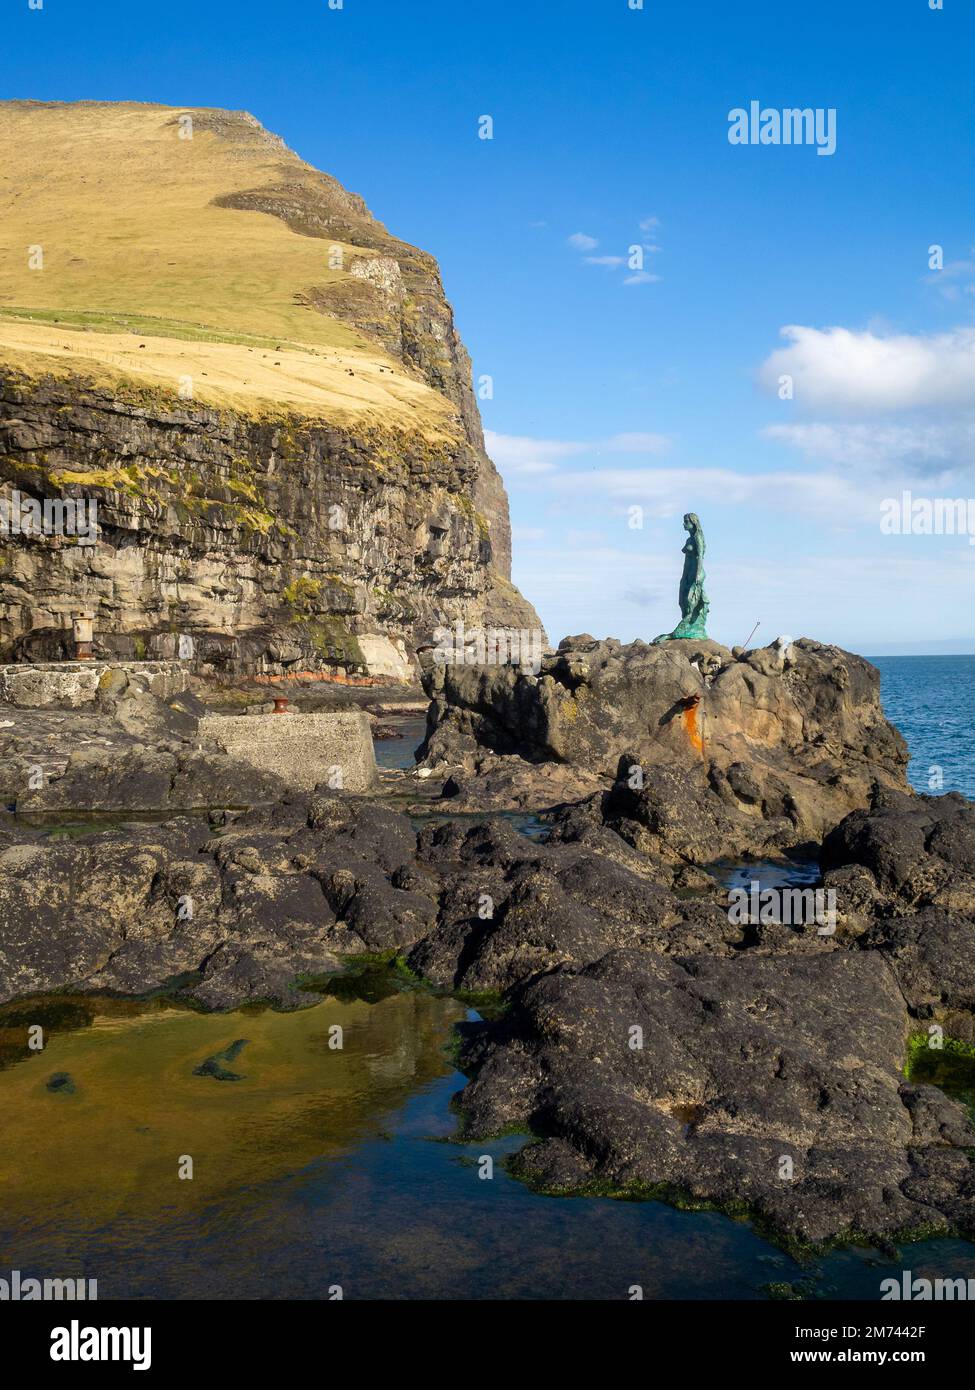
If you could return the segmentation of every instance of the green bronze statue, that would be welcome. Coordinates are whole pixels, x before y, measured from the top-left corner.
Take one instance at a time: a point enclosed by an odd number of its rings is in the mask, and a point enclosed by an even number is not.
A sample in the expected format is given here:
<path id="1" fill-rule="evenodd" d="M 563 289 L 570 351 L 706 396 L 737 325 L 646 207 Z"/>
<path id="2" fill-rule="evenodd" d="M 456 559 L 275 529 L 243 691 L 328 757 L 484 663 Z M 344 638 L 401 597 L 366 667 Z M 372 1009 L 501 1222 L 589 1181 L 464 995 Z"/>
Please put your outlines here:
<path id="1" fill-rule="evenodd" d="M 709 601 L 704 590 L 705 573 L 703 563 L 705 540 L 699 519 L 695 513 L 684 514 L 683 524 L 688 533 L 688 538 L 682 549 L 685 558 L 679 593 L 681 619 L 674 631 L 655 637 L 654 645 L 670 640 L 689 639 L 707 639 L 706 625 L 709 608 Z"/>

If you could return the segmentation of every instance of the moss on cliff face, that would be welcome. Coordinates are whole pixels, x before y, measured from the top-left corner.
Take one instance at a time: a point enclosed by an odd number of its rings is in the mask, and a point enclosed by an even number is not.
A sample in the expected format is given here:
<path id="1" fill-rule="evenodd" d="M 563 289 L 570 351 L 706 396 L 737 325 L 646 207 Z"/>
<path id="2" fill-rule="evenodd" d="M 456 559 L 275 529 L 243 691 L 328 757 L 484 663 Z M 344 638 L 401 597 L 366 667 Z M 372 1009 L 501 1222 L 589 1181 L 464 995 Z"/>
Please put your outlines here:
<path id="1" fill-rule="evenodd" d="M 292 581 L 282 592 L 282 601 L 293 609 L 295 619 L 307 616 L 315 612 L 320 603 L 322 586 L 321 582 L 307 577 L 302 577 Z"/>
<path id="2" fill-rule="evenodd" d="M 52 466 L 46 459 L 42 462 L 22 462 L 17 471 L 25 473 L 46 492 L 56 492 L 71 495 L 113 494 L 159 509 L 172 507 L 185 522 L 210 521 L 224 529 L 236 529 L 265 536 L 276 530 L 284 534 L 293 534 L 269 509 L 254 483 L 217 473 L 207 476 L 195 471 L 183 472 L 146 463 L 106 468 L 74 469 Z M 109 498 L 102 498 L 103 507 Z"/>
<path id="3" fill-rule="evenodd" d="M 461 495 L 456 498 L 457 506 L 469 520 L 476 529 L 478 534 L 483 541 L 489 541 L 490 533 L 486 518 L 478 511 L 470 497 Z"/>
<path id="4" fill-rule="evenodd" d="M 367 670 L 367 663 L 355 635 L 344 626 L 339 619 L 330 617 L 318 617 L 304 620 L 304 626 L 314 649 L 325 662 L 364 672 Z"/>
<path id="5" fill-rule="evenodd" d="M 197 660 L 225 671 L 286 671 L 298 664 L 362 667 L 358 635 L 384 634 L 413 647 L 455 616 L 472 622 L 491 608 L 491 622 L 520 619 L 526 607 L 515 589 L 499 588 L 483 520 L 470 499 L 478 466 L 476 452 L 455 440 L 441 442 L 378 422 L 351 431 L 290 415 L 265 419 L 171 401 L 150 409 L 78 382 L 49 378 L 40 382 L 8 372 L 0 381 L 0 479 L 38 498 L 65 495 L 98 500 L 99 540 L 94 548 L 69 558 L 44 538 L 13 542 L 17 571 L 0 598 L 0 654 L 45 655 L 46 633 L 63 629 L 78 606 L 95 608 L 98 639 L 130 653 L 134 633 L 154 656 L 177 634 L 193 635 Z"/>

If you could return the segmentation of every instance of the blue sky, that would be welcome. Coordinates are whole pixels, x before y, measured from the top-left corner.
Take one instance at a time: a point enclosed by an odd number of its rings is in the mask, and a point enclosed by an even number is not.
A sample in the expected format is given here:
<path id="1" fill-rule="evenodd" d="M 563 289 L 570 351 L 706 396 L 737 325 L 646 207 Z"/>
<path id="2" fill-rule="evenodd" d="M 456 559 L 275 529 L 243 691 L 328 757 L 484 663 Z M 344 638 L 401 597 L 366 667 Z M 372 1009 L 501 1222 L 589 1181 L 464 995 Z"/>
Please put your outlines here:
<path id="1" fill-rule="evenodd" d="M 336 11 L 324 0 L 209 0 L 205 5 L 123 0 L 5 0 L 3 96 L 49 99 L 123 99 L 248 109 L 306 158 L 358 192 L 393 232 L 437 255 L 476 374 L 494 379 L 481 413 L 512 501 L 516 581 L 536 603 L 550 632 L 649 637 L 674 626 L 684 510 L 699 513 L 707 536 L 712 635 L 731 643 L 789 632 L 865 651 L 975 651 L 975 548 L 964 535 L 882 535 L 879 504 L 890 496 L 975 498 L 975 82 L 975 12 L 970 0 L 855 0 L 746 0 L 736 3 L 648 0 L 522 0 L 499 4 L 348 0 Z M 730 145 L 728 112 L 756 100 L 765 108 L 835 108 L 836 154 L 823 157 L 811 145 Z M 616 263 L 634 245 L 646 248 L 642 273 Z M 494 139 L 478 139 L 478 118 L 493 117 Z M 943 246 L 944 269 L 929 269 L 929 246 Z M 779 400 L 779 376 L 792 376 L 794 399 Z"/>

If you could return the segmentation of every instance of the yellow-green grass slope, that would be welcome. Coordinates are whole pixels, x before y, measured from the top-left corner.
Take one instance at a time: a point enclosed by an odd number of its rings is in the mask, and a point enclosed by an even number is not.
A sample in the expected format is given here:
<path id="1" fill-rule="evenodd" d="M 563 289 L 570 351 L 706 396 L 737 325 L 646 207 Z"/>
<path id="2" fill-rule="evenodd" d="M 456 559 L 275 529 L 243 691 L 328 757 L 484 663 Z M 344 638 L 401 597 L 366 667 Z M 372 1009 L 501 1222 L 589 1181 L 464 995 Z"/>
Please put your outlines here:
<path id="1" fill-rule="evenodd" d="M 359 419 L 436 436 L 456 433 L 451 404 L 368 333 L 311 305 L 349 276 L 350 259 L 384 250 L 385 230 L 329 176 L 314 170 L 246 114 L 130 103 L 0 102 L 0 361 L 32 375 L 81 375 L 101 386 L 131 379 L 176 395 L 189 377 L 194 401 L 261 414 L 292 411 L 342 422 Z M 234 198 L 260 202 L 264 188 L 298 209 L 322 214 L 312 236 L 299 233 L 279 214 L 225 205 Z M 364 232 L 371 246 L 356 245 L 328 230 L 330 210 L 339 229 Z M 341 249 L 344 270 L 329 265 Z"/>

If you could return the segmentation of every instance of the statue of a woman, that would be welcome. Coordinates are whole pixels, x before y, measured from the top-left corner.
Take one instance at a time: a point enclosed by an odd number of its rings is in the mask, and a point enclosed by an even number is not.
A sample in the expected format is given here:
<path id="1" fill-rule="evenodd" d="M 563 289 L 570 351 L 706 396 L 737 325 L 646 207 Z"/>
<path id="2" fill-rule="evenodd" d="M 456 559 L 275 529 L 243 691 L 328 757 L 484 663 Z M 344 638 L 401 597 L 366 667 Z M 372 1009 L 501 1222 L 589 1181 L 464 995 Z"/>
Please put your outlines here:
<path id="1" fill-rule="evenodd" d="M 674 631 L 659 636 L 654 639 L 654 645 L 668 640 L 691 639 L 707 639 L 706 625 L 709 608 L 709 601 L 704 590 L 705 572 L 703 566 L 703 558 L 705 551 L 705 540 L 699 519 L 695 513 L 684 514 L 683 524 L 688 533 L 688 538 L 682 549 L 685 558 L 679 593 L 681 619 Z"/>

